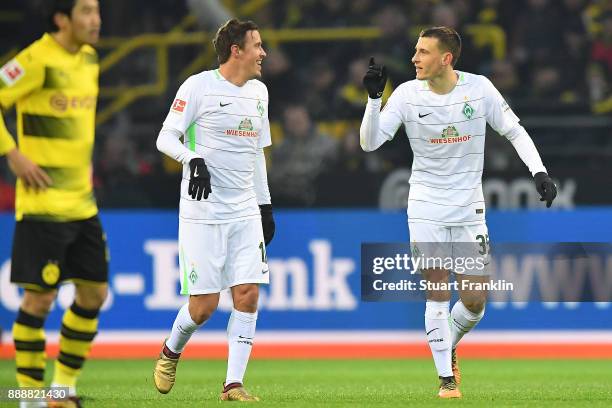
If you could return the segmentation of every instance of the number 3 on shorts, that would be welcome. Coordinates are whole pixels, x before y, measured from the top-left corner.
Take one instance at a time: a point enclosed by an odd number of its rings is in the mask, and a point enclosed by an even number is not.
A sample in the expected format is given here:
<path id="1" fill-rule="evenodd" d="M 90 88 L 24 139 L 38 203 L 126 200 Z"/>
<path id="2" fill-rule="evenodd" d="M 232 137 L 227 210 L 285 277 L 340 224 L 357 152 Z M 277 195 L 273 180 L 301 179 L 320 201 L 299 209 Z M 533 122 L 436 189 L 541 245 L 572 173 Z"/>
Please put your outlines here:
<path id="1" fill-rule="evenodd" d="M 488 252 L 490 252 L 489 245 L 489 239 L 488 234 L 484 234 L 486 235 L 477 235 L 475 239 L 481 243 L 479 244 L 482 249 L 479 253 L 480 255 L 484 255 Z"/>

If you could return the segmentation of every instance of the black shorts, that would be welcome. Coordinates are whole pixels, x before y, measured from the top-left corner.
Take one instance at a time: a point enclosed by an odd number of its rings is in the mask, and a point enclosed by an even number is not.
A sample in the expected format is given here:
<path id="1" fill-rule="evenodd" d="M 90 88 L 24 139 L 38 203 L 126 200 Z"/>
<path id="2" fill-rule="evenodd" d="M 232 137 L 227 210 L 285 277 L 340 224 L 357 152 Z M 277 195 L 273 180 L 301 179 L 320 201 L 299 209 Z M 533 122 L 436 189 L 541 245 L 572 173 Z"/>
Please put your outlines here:
<path id="1" fill-rule="evenodd" d="M 56 289 L 61 282 L 70 280 L 76 283 L 84 283 L 99 284 L 108 282 L 108 252 L 105 235 L 98 217 L 94 217 L 85 220 L 66 222 L 52 222 L 32 220 L 23 220 L 16 223 L 13 242 L 11 268 L 11 281 L 27 289 L 42 290 Z"/>

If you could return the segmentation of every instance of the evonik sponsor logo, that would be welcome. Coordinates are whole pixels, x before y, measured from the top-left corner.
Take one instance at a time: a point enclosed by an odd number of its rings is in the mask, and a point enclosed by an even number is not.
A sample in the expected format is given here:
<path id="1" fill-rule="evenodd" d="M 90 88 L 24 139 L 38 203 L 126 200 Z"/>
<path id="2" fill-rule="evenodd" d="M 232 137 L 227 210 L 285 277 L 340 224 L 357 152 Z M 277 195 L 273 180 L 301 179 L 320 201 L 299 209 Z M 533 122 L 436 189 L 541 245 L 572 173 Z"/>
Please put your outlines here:
<path id="1" fill-rule="evenodd" d="M 61 92 L 53 93 L 49 99 L 50 106 L 54 109 L 58 111 L 63 112 L 69 109 L 81 109 L 88 110 L 95 109 L 96 103 L 96 97 L 91 95 L 87 96 L 68 96 Z"/>

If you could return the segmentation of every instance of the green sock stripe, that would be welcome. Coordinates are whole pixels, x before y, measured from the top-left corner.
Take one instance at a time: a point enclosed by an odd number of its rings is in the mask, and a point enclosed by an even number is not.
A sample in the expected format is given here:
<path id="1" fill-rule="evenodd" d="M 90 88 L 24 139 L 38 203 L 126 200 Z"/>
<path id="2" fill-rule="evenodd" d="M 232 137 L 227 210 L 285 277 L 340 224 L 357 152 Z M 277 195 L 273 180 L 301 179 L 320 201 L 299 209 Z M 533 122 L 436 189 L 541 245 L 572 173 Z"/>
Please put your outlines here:
<path id="1" fill-rule="evenodd" d="M 78 331 L 70 328 L 64 324 L 62 324 L 61 331 L 61 335 L 66 338 L 74 340 L 89 341 L 93 341 L 98 332 L 92 332 L 94 333 L 88 332 Z"/>
<path id="2" fill-rule="evenodd" d="M 35 380 L 39 381 L 43 381 L 44 379 L 44 371 L 43 369 L 33 368 L 26 368 L 18 367 L 17 370 L 18 373 L 32 378 Z"/>
<path id="3" fill-rule="evenodd" d="M 85 358 L 77 355 L 66 353 L 61 350 L 58 357 L 58 361 L 62 364 L 68 367 L 75 369 L 81 369 L 85 361 Z"/>
<path id="4" fill-rule="evenodd" d="M 21 309 L 20 308 L 15 322 L 25 326 L 38 329 L 43 327 L 45 319 L 30 314 Z"/>
<path id="5" fill-rule="evenodd" d="M 45 340 L 29 341 L 18 340 L 14 340 L 15 346 L 16 351 L 32 351 L 36 352 L 45 351 Z"/>

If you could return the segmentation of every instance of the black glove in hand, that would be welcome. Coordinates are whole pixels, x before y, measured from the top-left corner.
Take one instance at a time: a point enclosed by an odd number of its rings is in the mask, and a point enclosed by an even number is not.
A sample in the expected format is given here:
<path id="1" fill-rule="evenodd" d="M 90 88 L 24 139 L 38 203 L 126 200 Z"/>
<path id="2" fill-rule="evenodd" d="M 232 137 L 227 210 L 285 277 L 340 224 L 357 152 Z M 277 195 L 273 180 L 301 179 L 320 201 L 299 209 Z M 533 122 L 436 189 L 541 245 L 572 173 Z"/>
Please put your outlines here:
<path id="1" fill-rule="evenodd" d="M 557 194 L 557 189 L 554 183 L 547 173 L 543 172 L 535 173 L 534 179 L 536 186 L 537 192 L 541 195 L 540 201 L 546 201 L 546 207 L 550 208 Z"/>
<path id="2" fill-rule="evenodd" d="M 206 200 L 212 191 L 210 181 L 210 175 L 207 169 L 204 159 L 200 158 L 194 158 L 189 162 L 190 172 L 190 177 L 188 189 L 188 194 L 194 199 L 201 200 L 203 195 Z"/>
<path id="3" fill-rule="evenodd" d="M 275 230 L 275 222 L 273 217 L 272 206 L 271 204 L 266 204 L 262 205 L 259 205 L 261 215 L 263 232 L 264 236 L 264 239 L 266 246 L 271 242 L 274 236 Z"/>
<path id="4" fill-rule="evenodd" d="M 382 96 L 387 80 L 387 71 L 384 65 L 375 64 L 374 57 L 370 57 L 369 68 L 363 79 L 363 83 L 371 99 L 376 99 Z"/>

